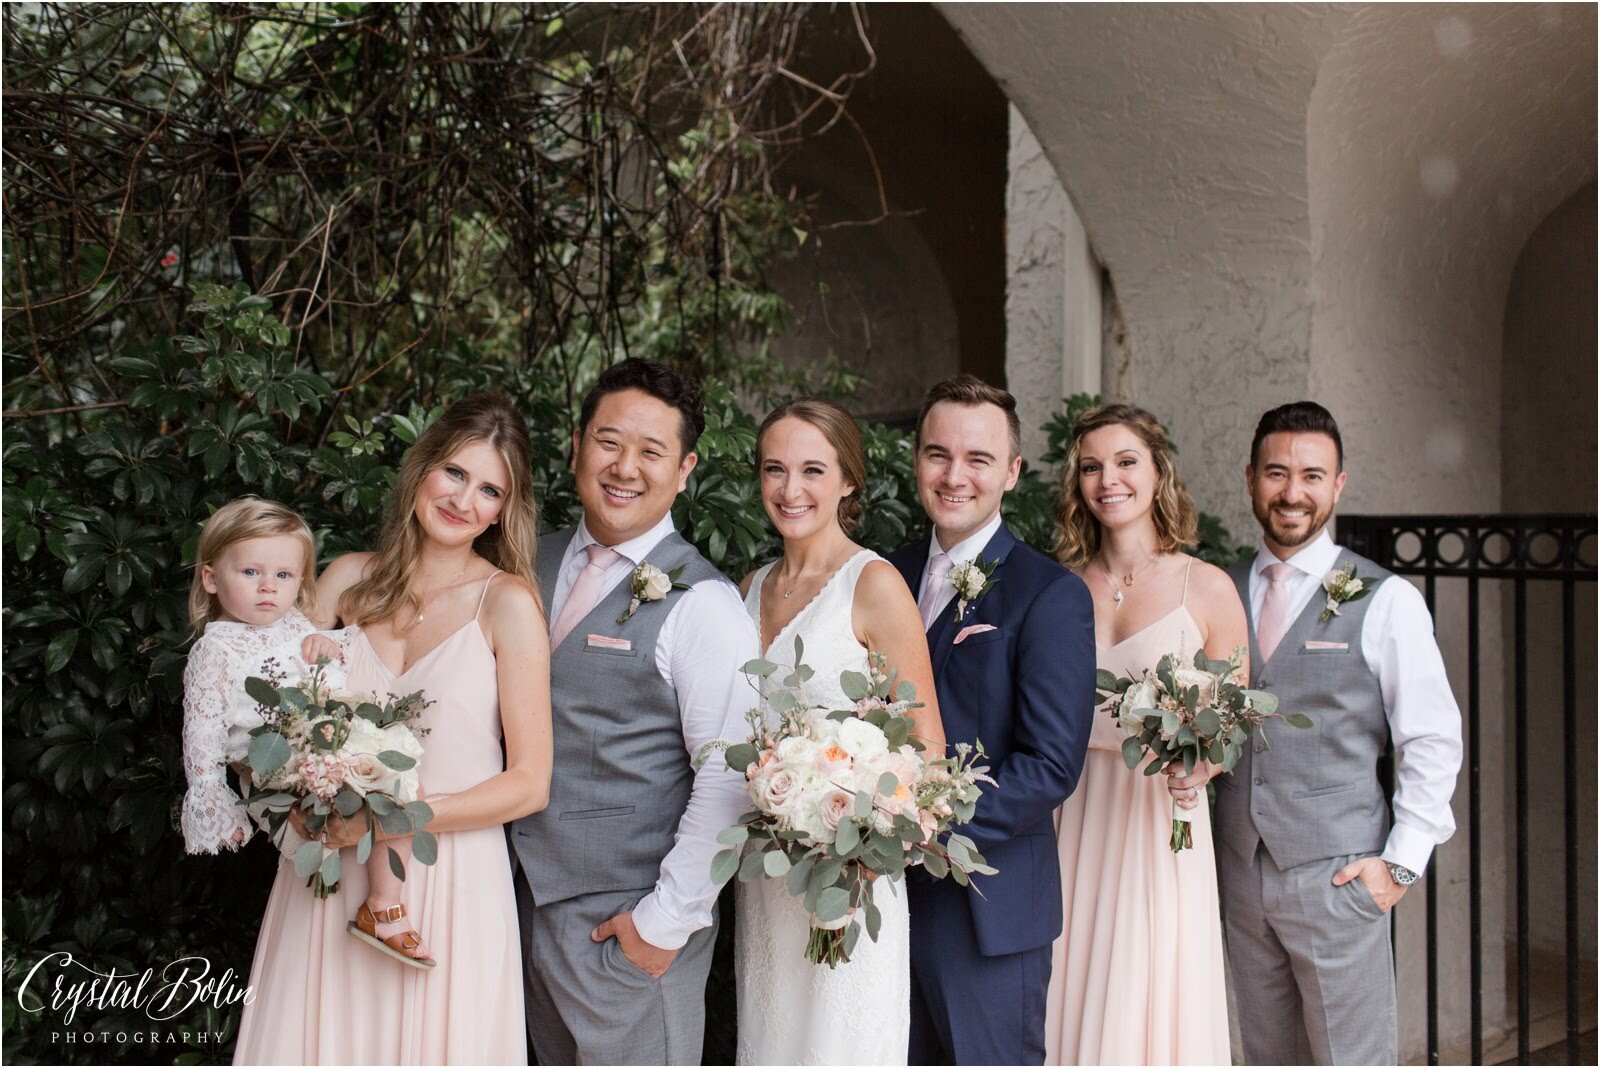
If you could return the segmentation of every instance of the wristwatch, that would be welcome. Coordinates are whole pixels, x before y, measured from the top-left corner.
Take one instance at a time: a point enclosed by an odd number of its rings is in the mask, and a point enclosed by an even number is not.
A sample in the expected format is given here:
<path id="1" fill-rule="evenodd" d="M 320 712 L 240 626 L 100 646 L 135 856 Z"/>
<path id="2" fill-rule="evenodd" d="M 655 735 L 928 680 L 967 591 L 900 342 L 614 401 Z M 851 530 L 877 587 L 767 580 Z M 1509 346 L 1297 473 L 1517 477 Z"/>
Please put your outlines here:
<path id="1" fill-rule="evenodd" d="M 1419 874 L 1394 862 L 1385 862 L 1394 882 L 1400 886 L 1407 887 L 1415 883 L 1419 879 Z"/>

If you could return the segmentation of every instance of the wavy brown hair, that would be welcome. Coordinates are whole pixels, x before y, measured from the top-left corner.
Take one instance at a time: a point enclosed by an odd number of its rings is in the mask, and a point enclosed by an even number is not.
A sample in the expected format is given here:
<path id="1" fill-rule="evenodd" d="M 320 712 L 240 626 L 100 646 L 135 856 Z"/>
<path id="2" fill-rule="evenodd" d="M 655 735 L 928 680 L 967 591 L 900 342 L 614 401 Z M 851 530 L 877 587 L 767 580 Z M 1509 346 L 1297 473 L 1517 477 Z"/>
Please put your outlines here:
<path id="1" fill-rule="evenodd" d="M 523 579 L 537 594 L 538 586 L 534 571 L 538 525 L 532 486 L 531 448 L 523 419 L 509 399 L 496 393 L 481 393 L 453 404 L 428 428 L 405 455 L 392 492 L 374 560 L 365 576 L 346 590 L 339 602 L 339 615 L 346 624 L 362 626 L 396 617 L 403 605 L 420 614 L 421 601 L 413 586 L 414 565 L 422 549 L 423 534 L 415 513 L 417 497 L 423 480 L 466 446 L 481 441 L 496 449 L 507 466 L 510 481 L 498 521 L 477 537 L 472 550 L 502 570 Z"/>
<path id="2" fill-rule="evenodd" d="M 1112 404 L 1083 412 L 1074 423 L 1071 446 L 1062 469 L 1062 486 L 1053 512 L 1057 527 L 1056 558 L 1067 567 L 1081 567 L 1097 555 L 1101 546 L 1101 528 L 1082 496 L 1079 479 L 1081 442 L 1089 432 L 1121 424 L 1135 433 L 1149 450 L 1158 475 L 1152 511 L 1158 541 L 1157 553 L 1171 553 L 1197 544 L 1198 511 L 1177 469 L 1167 432 L 1150 412 L 1128 404 Z"/>
<path id="3" fill-rule="evenodd" d="M 818 398 L 800 398 L 781 405 L 768 414 L 758 429 L 756 451 L 758 469 L 762 458 L 761 444 L 768 430 L 783 418 L 795 418 L 811 425 L 820 431 L 836 453 L 843 480 L 855 489 L 840 500 L 837 511 L 838 520 L 844 532 L 848 535 L 858 523 L 863 511 L 862 498 L 866 489 L 866 463 L 862 437 L 856 420 L 845 409 L 830 401 Z"/>

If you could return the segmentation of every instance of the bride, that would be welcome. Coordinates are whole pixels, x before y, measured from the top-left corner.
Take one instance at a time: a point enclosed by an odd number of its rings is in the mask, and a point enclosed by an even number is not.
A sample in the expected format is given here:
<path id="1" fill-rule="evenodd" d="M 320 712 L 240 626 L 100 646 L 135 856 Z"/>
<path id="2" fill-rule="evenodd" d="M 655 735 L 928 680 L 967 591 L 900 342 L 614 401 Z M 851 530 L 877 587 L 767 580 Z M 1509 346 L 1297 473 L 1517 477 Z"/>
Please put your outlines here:
<path id="1" fill-rule="evenodd" d="M 806 693 L 812 703 L 850 707 L 837 681 L 844 670 L 867 673 L 869 651 L 885 654 L 889 669 L 912 683 L 923 706 L 913 711 L 915 733 L 931 755 L 943 755 L 944 740 L 921 617 L 910 592 L 894 567 L 850 539 L 866 478 L 865 458 L 857 423 L 844 409 L 824 400 L 802 399 L 780 406 L 766 418 L 757 435 L 757 462 L 763 503 L 784 544 L 783 556 L 745 577 L 741 585 L 747 609 L 758 626 L 764 658 L 775 663 L 793 665 L 796 638 L 803 639 L 804 661 L 815 673 Z M 909 1029 L 909 927 L 904 881 L 879 877 L 873 886 L 874 901 L 884 917 L 877 941 L 862 935 L 849 962 L 834 968 L 809 963 L 804 955 L 810 924 L 799 898 L 790 895 L 781 879 L 737 884 L 736 960 L 739 1064 L 906 1064 Z"/>

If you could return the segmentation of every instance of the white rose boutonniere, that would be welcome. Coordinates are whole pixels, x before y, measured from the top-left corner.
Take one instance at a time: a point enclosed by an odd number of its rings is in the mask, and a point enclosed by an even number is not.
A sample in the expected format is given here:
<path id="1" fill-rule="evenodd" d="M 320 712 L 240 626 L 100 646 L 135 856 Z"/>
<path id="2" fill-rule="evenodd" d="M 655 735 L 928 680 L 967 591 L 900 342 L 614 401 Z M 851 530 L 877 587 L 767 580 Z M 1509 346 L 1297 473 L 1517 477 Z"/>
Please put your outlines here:
<path id="1" fill-rule="evenodd" d="M 1355 566 L 1353 562 L 1326 574 L 1321 582 L 1326 595 L 1325 608 L 1318 618 L 1319 623 L 1325 623 L 1335 616 L 1340 615 L 1339 606 L 1350 601 L 1358 600 L 1368 595 L 1377 583 L 1357 577 Z"/>
<path id="2" fill-rule="evenodd" d="M 957 597 L 957 621 L 963 620 L 967 609 L 999 581 L 990 577 L 998 562 L 985 562 L 981 557 L 974 561 L 968 561 L 953 567 L 949 573 L 949 578 Z"/>
<path id="3" fill-rule="evenodd" d="M 631 595 L 628 609 L 615 621 L 619 624 L 625 623 L 643 604 L 662 600 L 673 590 L 689 589 L 688 585 L 677 580 L 684 570 L 683 564 L 669 572 L 664 572 L 647 561 L 642 561 L 634 570 L 630 579 Z"/>

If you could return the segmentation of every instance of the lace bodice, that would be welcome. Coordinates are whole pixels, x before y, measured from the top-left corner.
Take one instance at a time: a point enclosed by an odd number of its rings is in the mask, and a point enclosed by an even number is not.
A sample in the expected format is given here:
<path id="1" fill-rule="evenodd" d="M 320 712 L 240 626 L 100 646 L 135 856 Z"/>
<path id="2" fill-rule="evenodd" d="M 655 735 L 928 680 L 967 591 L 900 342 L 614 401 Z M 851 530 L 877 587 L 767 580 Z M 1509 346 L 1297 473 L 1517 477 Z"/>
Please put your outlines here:
<path id="1" fill-rule="evenodd" d="M 301 641 L 317 629 L 298 609 L 291 609 L 280 621 L 263 626 L 221 621 L 210 623 L 191 648 L 184 675 L 183 761 L 188 784 L 181 811 L 181 825 L 188 853 L 217 853 L 219 848 L 238 849 L 232 835 L 239 830 L 247 841 L 253 829 L 241 798 L 227 785 L 226 766 L 243 758 L 249 745 L 249 731 L 262 722 L 258 705 L 245 693 L 244 682 L 250 675 L 298 681 L 307 667 L 300 659 Z M 327 681 L 336 686 L 342 685 L 342 668 L 330 664 Z M 352 628 L 329 635 L 344 644 L 357 632 Z"/>

